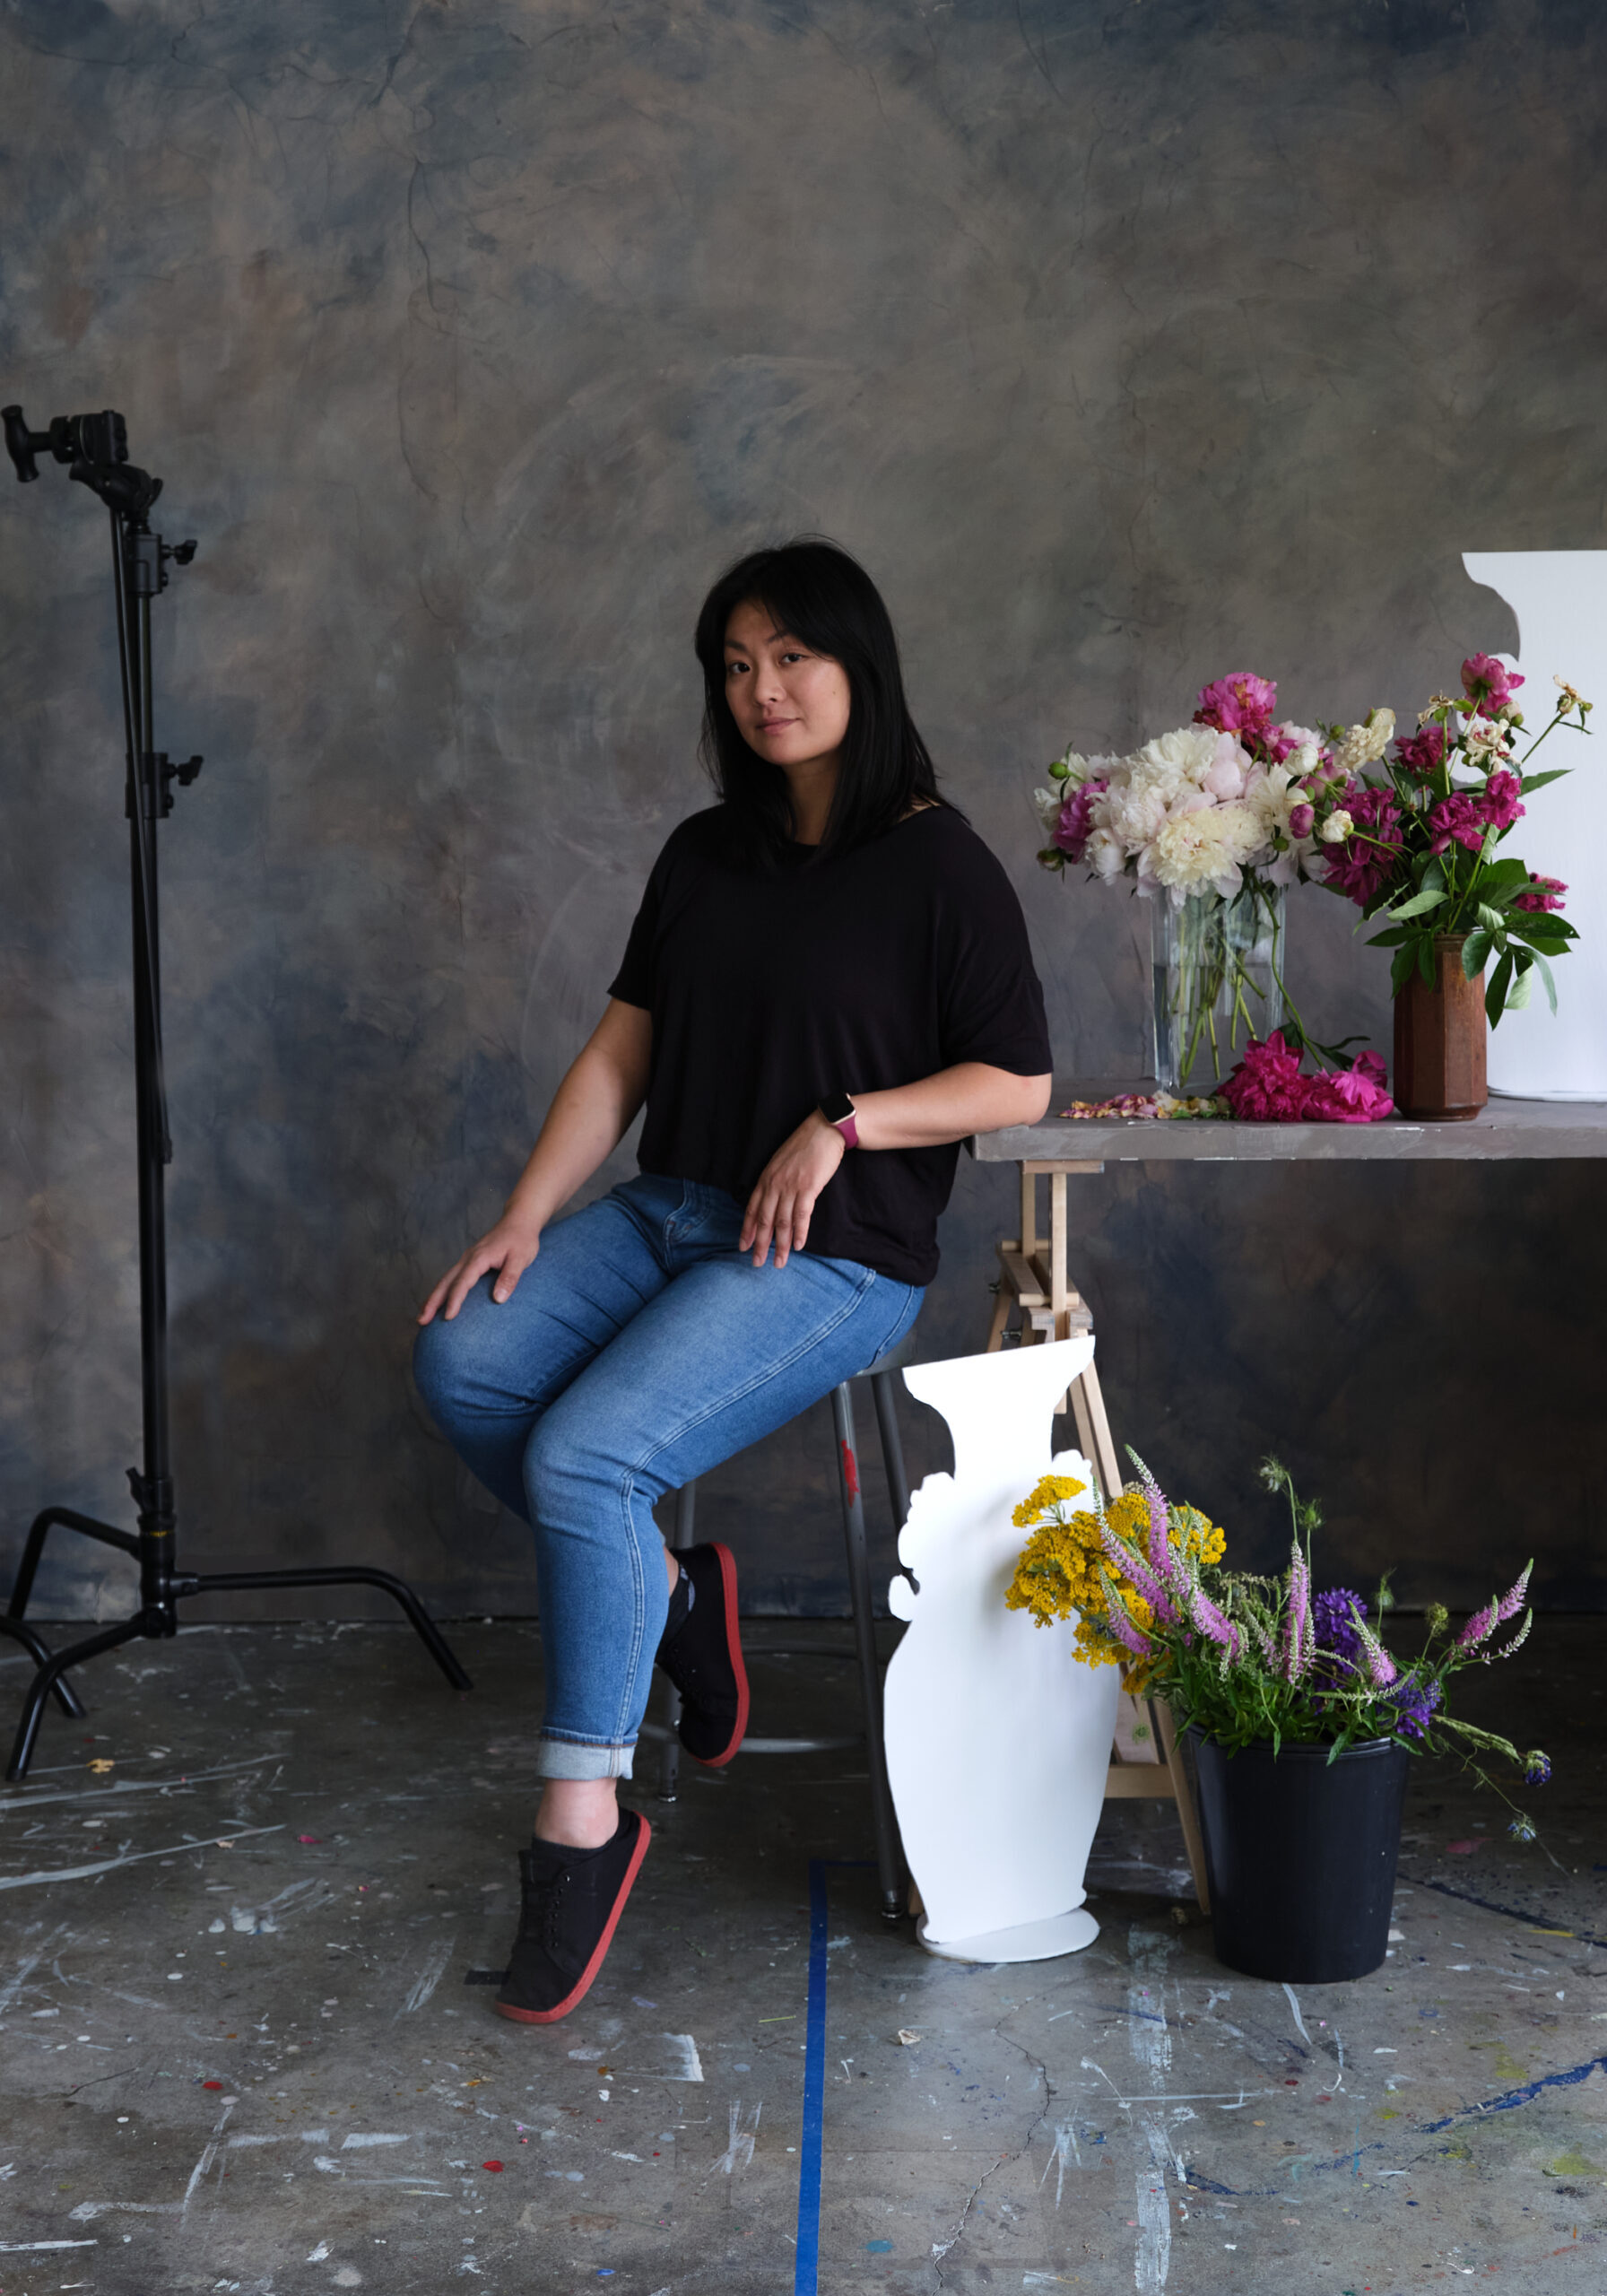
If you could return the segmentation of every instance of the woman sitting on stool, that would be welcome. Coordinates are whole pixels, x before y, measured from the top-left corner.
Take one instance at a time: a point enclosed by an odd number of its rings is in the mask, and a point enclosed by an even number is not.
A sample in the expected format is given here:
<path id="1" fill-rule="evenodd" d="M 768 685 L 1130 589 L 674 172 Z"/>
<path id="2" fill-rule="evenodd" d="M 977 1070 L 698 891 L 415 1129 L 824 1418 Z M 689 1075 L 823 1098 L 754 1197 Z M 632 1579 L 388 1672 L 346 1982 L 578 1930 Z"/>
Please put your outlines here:
<path id="1" fill-rule="evenodd" d="M 501 1219 L 435 1286 L 418 1319 L 417 1382 L 439 1423 L 479 1479 L 534 1531 L 546 1689 L 537 1766 L 545 1786 L 522 1873 L 522 1919 L 498 2007 L 511 2019 L 552 2022 L 574 2008 L 599 1969 L 650 1838 L 646 1818 L 618 1805 L 657 1663 L 682 1695 L 681 1742 L 694 1759 L 718 1767 L 739 1749 L 749 1712 L 732 1553 L 719 1544 L 667 1552 L 653 1519 L 657 1500 L 778 1428 L 893 1346 L 912 1324 L 938 1263 L 935 1233 L 964 1135 L 1039 1118 L 1051 1091 L 1043 1003 L 1018 901 L 998 862 L 944 799 L 905 700 L 894 633 L 878 591 L 854 561 L 828 543 L 808 540 L 744 558 L 708 594 L 696 631 L 707 695 L 705 754 L 721 802 L 675 828 L 654 866 L 600 1025 L 567 1074 Z M 559 1211 L 612 1151 L 646 1101 L 638 1177 L 562 1222 Z"/>

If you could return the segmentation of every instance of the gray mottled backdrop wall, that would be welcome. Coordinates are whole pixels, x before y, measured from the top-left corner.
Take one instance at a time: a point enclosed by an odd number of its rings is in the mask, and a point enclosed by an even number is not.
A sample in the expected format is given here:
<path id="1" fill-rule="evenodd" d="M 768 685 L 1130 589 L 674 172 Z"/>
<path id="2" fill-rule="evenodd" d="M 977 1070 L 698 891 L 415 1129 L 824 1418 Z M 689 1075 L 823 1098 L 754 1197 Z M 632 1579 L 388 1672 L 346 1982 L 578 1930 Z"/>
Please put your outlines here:
<path id="1" fill-rule="evenodd" d="M 410 1318 L 428 1282 L 496 1212 L 560 1075 L 595 1021 L 646 869 L 670 825 L 701 801 L 691 622 L 713 571 L 759 540 L 821 529 L 856 551 L 887 589 L 920 718 L 953 795 L 1012 868 L 1028 910 L 1065 1074 L 1142 1070 L 1144 913 L 1119 896 L 1038 873 L 1028 793 L 1066 737 L 1114 746 L 1185 718 L 1203 679 L 1247 665 L 1276 676 L 1295 716 L 1415 709 L 1472 648 L 1512 646 L 1511 615 L 1460 571 L 1463 549 L 1603 545 L 1603 30 L 1590 0 L 10 0 L 0 18 L 4 393 L 31 416 L 116 404 L 168 489 L 157 523 L 202 547 L 159 611 L 160 739 L 209 763 L 162 833 L 171 1099 L 175 1428 L 190 1561 L 369 1559 L 403 1568 L 447 1609 L 531 1606 L 526 1539 L 460 1473 L 408 1388 Z M 1079 1184 L 1080 1255 L 1120 1430 L 1235 1530 L 1237 1555 L 1273 1554 L 1279 1529 L 1249 1471 L 1271 1440 L 1328 1500 L 1335 1576 L 1399 1563 L 1403 1592 L 1471 1599 L 1533 1548 L 1551 1601 L 1600 1600 L 1603 1186 L 1594 1168 L 1242 1170 L 1223 1166 Z M 0 1319 L 2 1550 L 45 1497 L 118 1514 L 138 1430 L 125 841 L 104 523 L 53 465 L 38 488 L 0 490 L 4 707 Z M 757 1606 L 838 1608 L 827 1438 L 812 1418 L 710 1480 L 706 1519 L 735 1539 Z M 1387 1042 L 1386 982 L 1340 902 L 1311 888 L 1293 900 L 1296 978 L 1314 1025 Z M 933 1354 L 980 1344 L 993 1240 L 1012 1224 L 1010 1174 L 963 1167 L 924 1334 Z M 124 1578 L 64 1545 L 48 1607 L 120 1613 Z M 916 1465 L 941 1459 L 941 1438 L 910 1405 Z"/>

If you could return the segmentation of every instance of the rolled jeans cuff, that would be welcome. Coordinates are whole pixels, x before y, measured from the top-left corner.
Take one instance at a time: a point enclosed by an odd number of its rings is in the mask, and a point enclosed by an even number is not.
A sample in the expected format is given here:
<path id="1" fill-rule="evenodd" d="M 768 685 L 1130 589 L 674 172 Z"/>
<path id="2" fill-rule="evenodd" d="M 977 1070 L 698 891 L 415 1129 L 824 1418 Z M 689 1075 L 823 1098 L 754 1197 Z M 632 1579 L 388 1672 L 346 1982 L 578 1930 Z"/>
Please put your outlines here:
<path id="1" fill-rule="evenodd" d="M 582 1742 L 543 1734 L 538 1742 L 535 1771 L 539 1778 L 564 1780 L 586 1780 L 631 1778 L 635 1745 Z"/>

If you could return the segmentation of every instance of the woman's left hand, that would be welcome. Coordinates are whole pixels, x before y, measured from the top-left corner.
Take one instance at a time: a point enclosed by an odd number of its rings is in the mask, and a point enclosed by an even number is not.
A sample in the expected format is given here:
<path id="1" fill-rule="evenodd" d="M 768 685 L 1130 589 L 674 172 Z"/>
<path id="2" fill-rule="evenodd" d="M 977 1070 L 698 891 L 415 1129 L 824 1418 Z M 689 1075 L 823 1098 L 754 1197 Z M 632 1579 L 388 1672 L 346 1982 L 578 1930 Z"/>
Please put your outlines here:
<path id="1" fill-rule="evenodd" d="M 790 1253 L 804 1248 L 814 1205 L 847 1152 L 844 1137 L 817 1109 L 777 1151 L 755 1186 L 746 1207 L 739 1249 L 753 1252 L 753 1265 L 762 1266 L 773 1248 L 775 1267 L 783 1268 Z"/>

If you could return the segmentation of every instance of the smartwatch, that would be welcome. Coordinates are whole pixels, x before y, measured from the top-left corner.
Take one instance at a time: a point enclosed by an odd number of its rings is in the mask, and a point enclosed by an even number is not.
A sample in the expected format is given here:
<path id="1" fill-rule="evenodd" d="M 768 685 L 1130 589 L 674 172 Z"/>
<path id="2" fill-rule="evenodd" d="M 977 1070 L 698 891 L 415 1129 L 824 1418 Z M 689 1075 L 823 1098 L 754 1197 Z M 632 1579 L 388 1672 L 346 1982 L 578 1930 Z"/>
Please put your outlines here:
<path id="1" fill-rule="evenodd" d="M 839 1130 L 847 1146 L 851 1149 L 859 1146 L 854 1102 L 847 1092 L 838 1092 L 823 1099 L 820 1105 L 821 1113 L 829 1123 Z"/>

